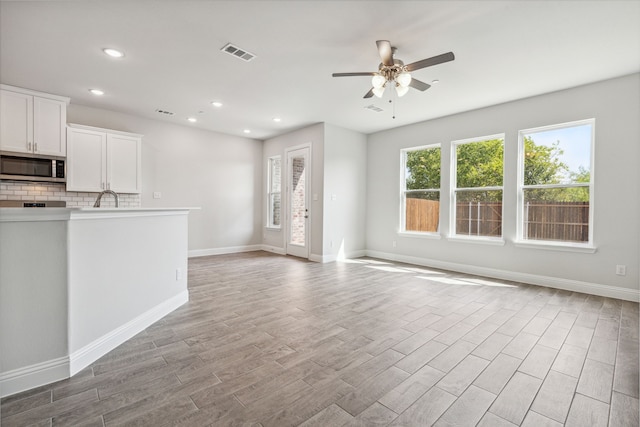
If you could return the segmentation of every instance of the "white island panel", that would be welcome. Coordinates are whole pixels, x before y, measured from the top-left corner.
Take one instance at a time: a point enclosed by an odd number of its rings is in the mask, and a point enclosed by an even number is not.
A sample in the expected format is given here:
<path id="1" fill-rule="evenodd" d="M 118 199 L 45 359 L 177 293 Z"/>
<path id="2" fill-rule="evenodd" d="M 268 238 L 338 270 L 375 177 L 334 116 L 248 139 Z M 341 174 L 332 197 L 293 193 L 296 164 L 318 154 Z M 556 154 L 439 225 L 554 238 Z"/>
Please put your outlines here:
<path id="1" fill-rule="evenodd" d="M 179 212 L 154 211 L 149 215 L 130 216 L 131 211 L 123 211 L 120 218 L 116 212 L 109 212 L 110 217 L 104 217 L 108 212 L 83 211 L 73 213 L 70 223 L 69 288 L 69 349 L 71 357 L 71 370 L 73 374 L 154 322 L 187 300 L 187 211 Z"/>
<path id="2" fill-rule="evenodd" d="M 188 301 L 187 277 L 188 261 L 188 208 L 84 209 L 53 208 L 49 209 L 0 208 L 0 347 L 2 351 L 0 362 L 0 398 L 73 375 L 178 307 Z"/>

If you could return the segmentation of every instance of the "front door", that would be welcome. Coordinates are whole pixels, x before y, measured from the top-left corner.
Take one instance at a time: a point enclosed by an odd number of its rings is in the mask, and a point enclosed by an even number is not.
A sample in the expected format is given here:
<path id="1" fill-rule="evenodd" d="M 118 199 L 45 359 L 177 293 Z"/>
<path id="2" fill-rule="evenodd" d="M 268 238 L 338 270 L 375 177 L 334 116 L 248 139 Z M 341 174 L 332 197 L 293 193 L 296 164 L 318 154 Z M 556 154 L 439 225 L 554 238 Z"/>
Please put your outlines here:
<path id="1" fill-rule="evenodd" d="M 310 167 L 310 149 L 308 146 L 287 151 L 287 177 L 288 213 L 287 254 L 309 259 L 309 230 L 310 222 L 309 209 L 310 175 L 309 171 Z"/>

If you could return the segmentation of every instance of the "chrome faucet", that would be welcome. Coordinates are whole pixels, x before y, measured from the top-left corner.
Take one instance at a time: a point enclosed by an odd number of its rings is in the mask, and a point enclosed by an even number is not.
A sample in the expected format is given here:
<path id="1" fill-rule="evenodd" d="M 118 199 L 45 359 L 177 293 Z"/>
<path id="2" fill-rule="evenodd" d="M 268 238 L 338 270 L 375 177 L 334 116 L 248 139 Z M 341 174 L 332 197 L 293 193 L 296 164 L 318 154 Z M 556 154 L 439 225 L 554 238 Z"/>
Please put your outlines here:
<path id="1" fill-rule="evenodd" d="M 108 189 L 101 192 L 98 196 L 93 206 L 95 208 L 99 208 L 100 206 L 101 199 L 104 194 L 110 194 L 114 196 L 115 200 L 115 208 L 119 207 L 119 197 L 117 193 L 112 190 Z"/>

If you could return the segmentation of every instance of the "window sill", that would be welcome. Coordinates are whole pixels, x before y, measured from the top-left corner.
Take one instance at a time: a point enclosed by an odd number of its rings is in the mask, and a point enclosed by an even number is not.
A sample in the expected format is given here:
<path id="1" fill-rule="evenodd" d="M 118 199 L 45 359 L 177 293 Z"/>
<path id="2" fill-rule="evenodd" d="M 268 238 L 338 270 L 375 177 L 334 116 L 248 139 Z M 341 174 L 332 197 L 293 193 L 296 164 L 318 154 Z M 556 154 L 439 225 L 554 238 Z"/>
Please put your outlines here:
<path id="1" fill-rule="evenodd" d="M 281 227 L 265 226 L 265 229 L 269 231 L 280 231 L 281 229 Z"/>
<path id="2" fill-rule="evenodd" d="M 524 248 L 537 249 L 584 253 L 595 253 L 597 249 L 595 246 L 584 244 L 577 244 L 556 242 L 542 241 L 518 240 L 514 242 L 515 246 Z"/>
<path id="3" fill-rule="evenodd" d="M 505 240 L 501 238 L 480 237 L 468 236 L 450 236 L 446 239 L 450 241 L 459 242 L 477 244 L 484 244 L 500 246 L 505 246 Z"/>
<path id="4" fill-rule="evenodd" d="M 418 238 L 433 239 L 438 240 L 442 238 L 442 237 L 439 233 L 425 232 L 398 231 L 398 235 L 404 237 L 411 237 Z"/>

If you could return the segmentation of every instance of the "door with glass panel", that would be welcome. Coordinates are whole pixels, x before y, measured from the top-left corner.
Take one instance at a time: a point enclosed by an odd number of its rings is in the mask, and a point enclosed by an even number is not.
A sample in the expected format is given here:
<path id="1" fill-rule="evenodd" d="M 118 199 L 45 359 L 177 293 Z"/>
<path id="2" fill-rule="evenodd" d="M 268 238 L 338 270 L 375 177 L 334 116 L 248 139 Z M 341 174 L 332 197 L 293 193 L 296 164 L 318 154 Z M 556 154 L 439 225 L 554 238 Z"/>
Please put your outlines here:
<path id="1" fill-rule="evenodd" d="M 310 182 L 310 150 L 308 146 L 302 148 L 292 149 L 287 151 L 287 197 L 288 214 L 287 235 L 287 254 L 305 258 L 309 258 L 309 231 L 310 225 L 309 204 Z"/>

